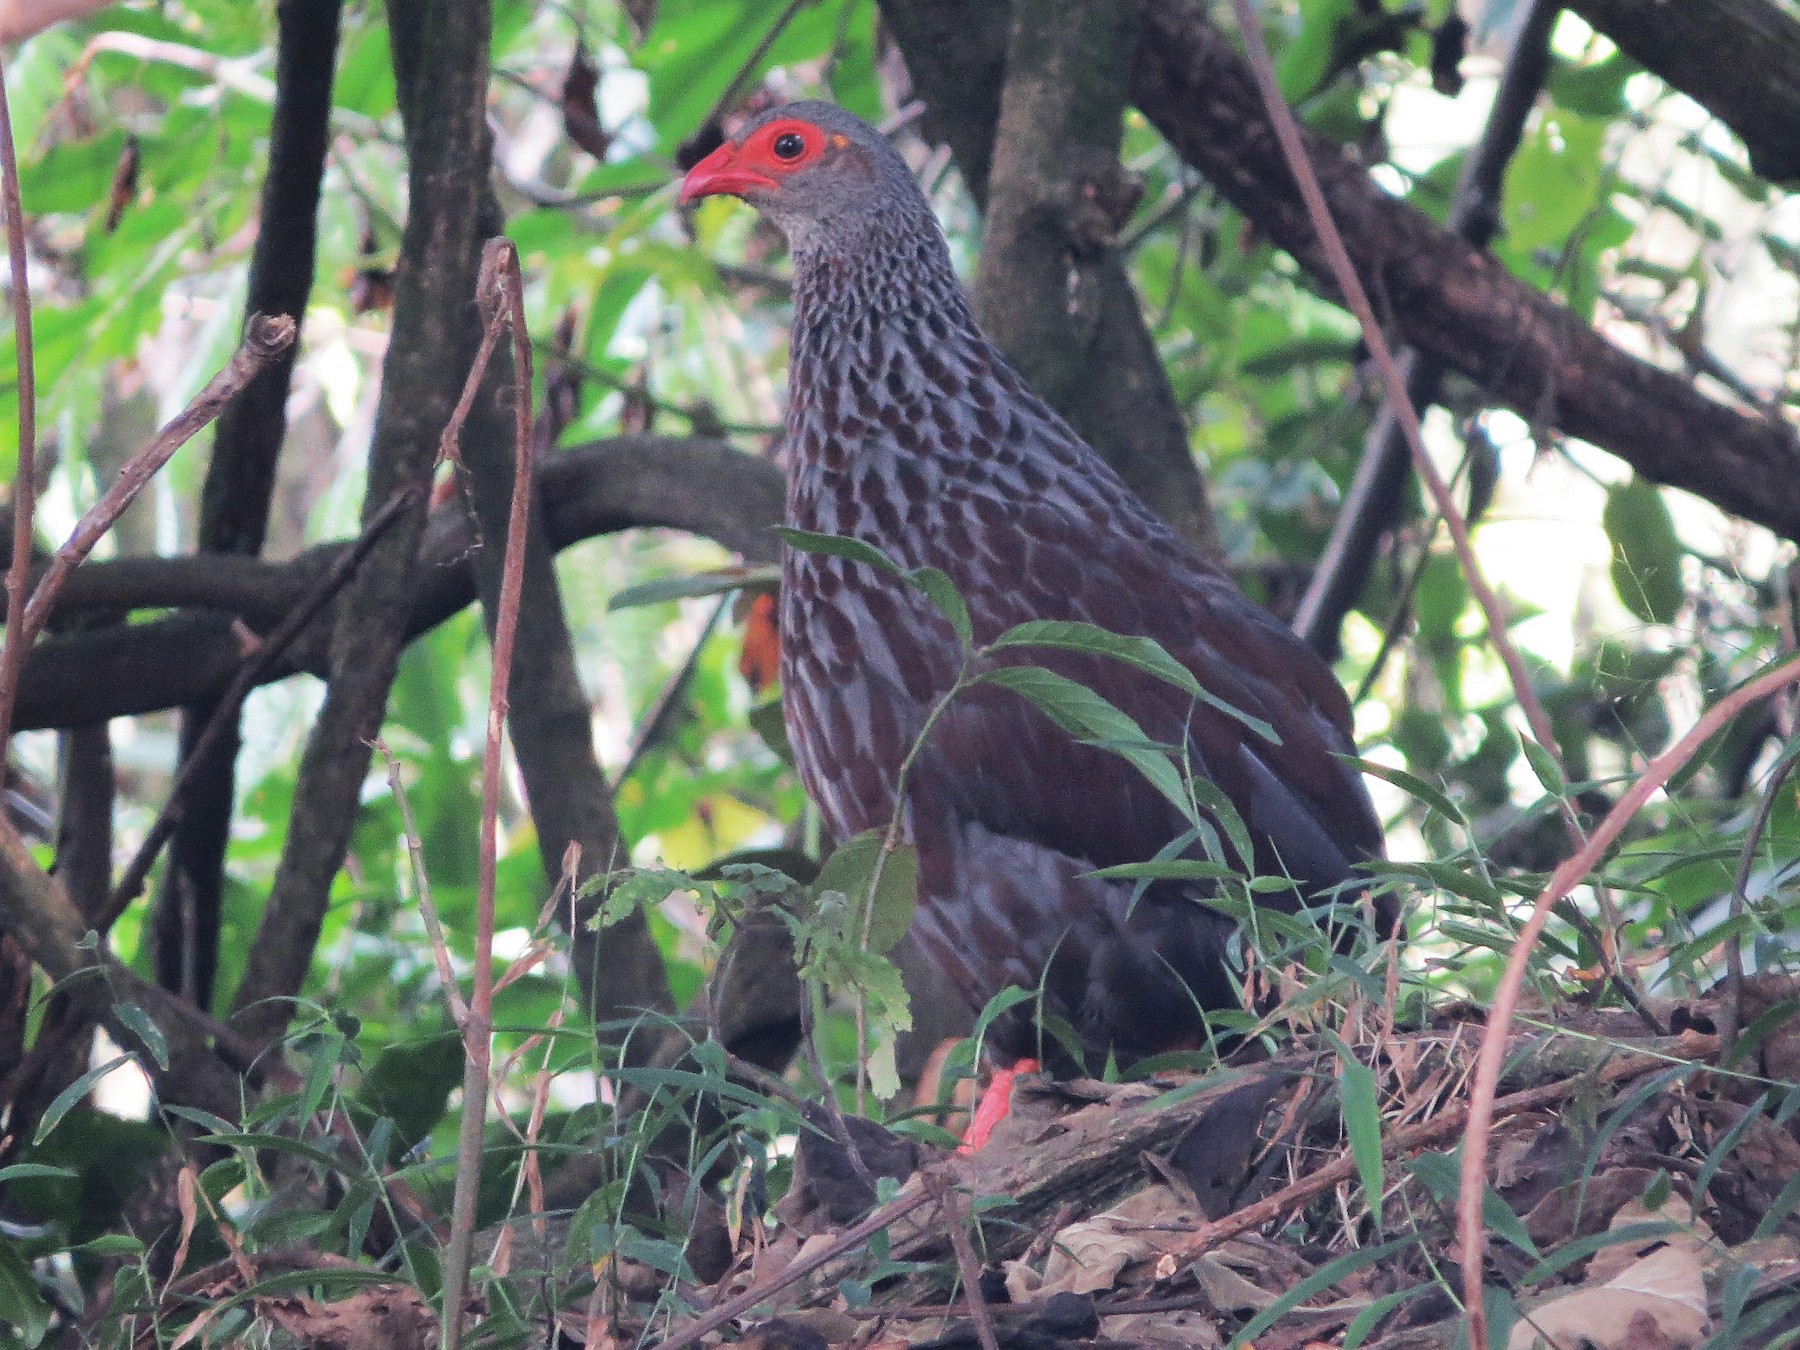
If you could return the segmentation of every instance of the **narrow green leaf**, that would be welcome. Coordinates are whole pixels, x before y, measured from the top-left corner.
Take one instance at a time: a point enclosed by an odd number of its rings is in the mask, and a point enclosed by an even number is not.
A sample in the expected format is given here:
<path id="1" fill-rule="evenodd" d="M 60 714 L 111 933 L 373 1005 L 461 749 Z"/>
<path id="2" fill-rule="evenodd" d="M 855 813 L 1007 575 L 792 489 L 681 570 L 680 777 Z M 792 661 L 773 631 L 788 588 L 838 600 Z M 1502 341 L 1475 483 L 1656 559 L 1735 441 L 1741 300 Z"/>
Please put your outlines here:
<path id="1" fill-rule="evenodd" d="M 72 1107 L 85 1098 L 97 1083 L 119 1067 L 135 1060 L 131 1054 L 121 1054 L 101 1065 L 87 1071 L 56 1096 L 43 1115 L 33 1139 L 34 1145 L 41 1144 Z"/>
<path id="2" fill-rule="evenodd" d="M 1089 623 L 1073 621 L 1034 620 L 1011 627 L 986 647 L 989 652 L 1013 648 L 1045 647 L 1113 657 L 1154 675 L 1194 697 L 1200 697 L 1203 691 L 1196 678 L 1169 655 L 1159 643 L 1147 637 L 1122 635 Z"/>
<path id="3" fill-rule="evenodd" d="M 139 1005 L 123 1002 L 113 1003 L 112 1011 L 122 1024 L 130 1028 L 151 1054 L 160 1069 L 167 1070 L 169 1066 L 168 1049 L 166 1039 L 161 1031 Z"/>
<path id="4" fill-rule="evenodd" d="M 1561 766 L 1548 748 L 1538 743 L 1533 737 L 1521 737 L 1521 746 L 1529 764 L 1542 787 L 1549 794 L 1560 799 L 1567 797 L 1569 788 Z"/>
<path id="5" fill-rule="evenodd" d="M 1346 1329 L 1341 1350 L 1355 1350 L 1363 1344 L 1380 1320 L 1402 1304 L 1436 1287 L 1433 1282 L 1425 1282 L 1382 1296 L 1362 1310 Z"/>
<path id="6" fill-rule="evenodd" d="M 116 1233 L 102 1235 L 70 1249 L 99 1257 L 111 1257 L 135 1255 L 146 1250 L 144 1243 L 139 1239 L 128 1234 Z"/>
<path id="7" fill-rule="evenodd" d="M 1237 721 L 1271 745 L 1281 745 L 1281 738 L 1269 723 L 1238 708 L 1208 690 L 1154 639 L 1118 634 L 1095 625 L 1074 621 L 1028 621 L 1009 630 L 988 647 L 988 651 L 1009 647 L 1047 647 L 1108 656 L 1124 661 L 1172 684 L 1200 702 Z"/>
<path id="8" fill-rule="evenodd" d="M 204 1136 L 203 1142 L 224 1147 L 232 1147 L 281 1152 L 305 1159 L 329 1170 L 347 1175 L 355 1175 L 345 1159 L 338 1158 L 318 1147 L 281 1135 L 262 1132 L 238 1132 L 234 1131 Z"/>
<path id="9" fill-rule="evenodd" d="M 30 1265 L 17 1245 L 10 1240 L 0 1239 L 0 1323 L 9 1324 L 20 1345 L 28 1348 L 40 1345 L 48 1331 L 51 1309 L 39 1290 Z"/>
<path id="10" fill-rule="evenodd" d="M 978 1041 L 996 1019 L 1014 1007 L 1035 997 L 1033 992 L 1010 984 L 991 998 L 980 1012 L 972 1034 Z"/>
<path id="11" fill-rule="evenodd" d="M 1567 1243 L 1526 1271 L 1518 1280 L 1521 1287 L 1536 1285 L 1605 1248 L 1617 1245 L 1641 1246 L 1684 1231 L 1680 1224 L 1670 1221 L 1652 1221 L 1624 1225 L 1580 1238 Z"/>
<path id="12" fill-rule="evenodd" d="M 1018 693 L 1065 731 L 1085 743 L 1112 742 L 1107 748 L 1126 759 L 1191 821 L 1198 819 L 1181 774 L 1166 754 L 1143 748 L 1146 737 L 1136 721 L 1098 694 L 1079 683 L 1040 667 L 1016 666 L 985 672 L 975 677 L 970 684 L 995 684 Z"/>
<path id="13" fill-rule="evenodd" d="M 1760 1239 L 1772 1237 L 1800 1202 L 1800 1172 L 1796 1172 L 1786 1183 L 1759 1222 L 1753 1237 Z"/>
<path id="14" fill-rule="evenodd" d="M 681 599 L 720 595 L 747 588 L 767 589 L 779 582 L 779 569 L 774 567 L 733 567 L 659 578 L 620 590 L 608 600 L 607 610 L 613 612 Z"/>
<path id="15" fill-rule="evenodd" d="M 1377 1085 L 1373 1071 L 1359 1060 L 1349 1046 L 1329 1030 L 1328 1036 L 1340 1059 L 1339 1090 L 1341 1115 L 1362 1185 L 1366 1203 L 1379 1228 L 1382 1199 L 1385 1193 L 1385 1166 L 1382 1154 L 1383 1134 Z"/>
<path id="16" fill-rule="evenodd" d="M 1187 786 L 1200 806 L 1225 832 L 1237 856 L 1237 862 L 1246 874 L 1254 872 L 1255 862 L 1253 846 L 1248 829 L 1235 807 L 1222 789 L 1208 779 L 1195 777 L 1187 781 Z"/>
<path id="17" fill-rule="evenodd" d="M 1357 1249 L 1320 1267 L 1258 1313 L 1233 1336 L 1226 1350 L 1239 1350 L 1311 1297 L 1329 1288 L 1352 1273 L 1366 1268 L 1394 1254 L 1417 1238 L 1405 1238 Z"/>
<path id="18" fill-rule="evenodd" d="M 1206 881 L 1243 880 L 1242 874 L 1239 870 L 1218 862 L 1190 859 L 1166 859 L 1141 863 L 1120 864 L 1095 870 L 1084 874 L 1098 879 L 1167 880 L 1191 880 Z"/>
<path id="19" fill-rule="evenodd" d="M 905 569 L 872 544 L 857 538 L 819 533 L 781 526 L 775 530 L 790 547 L 806 552 L 832 556 L 869 566 L 900 579 L 921 592 L 948 619 L 965 648 L 972 643 L 972 625 L 966 604 L 949 576 L 936 567 Z"/>
<path id="20" fill-rule="evenodd" d="M 917 587 L 947 618 L 965 650 L 973 644 L 972 624 L 967 605 L 949 576 L 936 567 L 923 567 L 904 574 L 907 580 Z"/>
<path id="21" fill-rule="evenodd" d="M 1460 1191 L 1459 1161 L 1454 1153 L 1426 1152 L 1410 1160 L 1407 1170 L 1448 1209 L 1454 1210 Z M 1484 1186 L 1482 1209 L 1484 1225 L 1534 1259 L 1541 1259 L 1541 1254 L 1519 1217 L 1490 1186 Z"/>
<path id="22" fill-rule="evenodd" d="M 1454 823 L 1463 823 L 1462 813 L 1446 795 L 1420 777 L 1406 771 L 1365 759 L 1345 756 L 1346 760 L 1354 764 L 1362 772 L 1399 788 L 1423 803 L 1443 818 Z"/>
<path id="23" fill-rule="evenodd" d="M 317 1112 L 332 1081 L 344 1046 L 344 1038 L 333 1034 L 321 1037 L 313 1052 L 299 1106 L 299 1112 L 302 1117 L 309 1117 Z"/>
<path id="24" fill-rule="evenodd" d="M 1693 1182 L 1692 1195 L 1696 1207 L 1706 1193 L 1712 1180 L 1749 1128 L 1762 1117 L 1768 1101 L 1766 1093 L 1763 1098 L 1745 1110 L 1738 1120 L 1709 1152 Z"/>
<path id="25" fill-rule="evenodd" d="M 870 566 L 888 574 L 904 578 L 908 575 L 902 568 L 879 549 L 863 540 L 849 537 L 812 532 L 779 525 L 775 531 L 791 547 L 804 552 L 833 556 Z"/>
<path id="26" fill-rule="evenodd" d="M 0 1183 L 24 1180 L 71 1180 L 79 1178 L 79 1173 L 63 1167 L 32 1163 L 19 1163 L 0 1168 Z"/>

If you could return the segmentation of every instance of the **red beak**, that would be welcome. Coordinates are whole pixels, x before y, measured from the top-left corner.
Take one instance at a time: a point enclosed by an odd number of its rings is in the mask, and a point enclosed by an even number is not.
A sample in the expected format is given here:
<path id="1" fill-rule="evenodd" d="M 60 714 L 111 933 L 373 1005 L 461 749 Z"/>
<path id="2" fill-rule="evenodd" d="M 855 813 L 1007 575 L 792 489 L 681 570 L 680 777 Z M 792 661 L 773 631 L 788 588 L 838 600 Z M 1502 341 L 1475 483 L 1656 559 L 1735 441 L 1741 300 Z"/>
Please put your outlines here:
<path id="1" fill-rule="evenodd" d="M 679 203 L 684 206 L 699 198 L 720 194 L 743 196 L 750 189 L 776 189 L 779 185 L 773 178 L 737 163 L 738 148 L 727 141 L 698 163 L 685 177 L 679 196 Z"/>

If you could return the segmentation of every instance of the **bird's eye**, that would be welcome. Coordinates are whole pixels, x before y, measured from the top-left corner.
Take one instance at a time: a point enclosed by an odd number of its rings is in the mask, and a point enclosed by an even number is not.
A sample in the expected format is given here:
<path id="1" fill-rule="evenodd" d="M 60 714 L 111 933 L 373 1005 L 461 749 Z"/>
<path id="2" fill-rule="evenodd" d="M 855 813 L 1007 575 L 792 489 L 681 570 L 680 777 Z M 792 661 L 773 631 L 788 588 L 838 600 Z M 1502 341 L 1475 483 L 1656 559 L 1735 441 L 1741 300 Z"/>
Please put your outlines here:
<path id="1" fill-rule="evenodd" d="M 777 158 L 786 161 L 797 160 L 805 151 L 805 139 L 797 132 L 787 132 L 776 137 L 772 144 L 772 151 Z"/>

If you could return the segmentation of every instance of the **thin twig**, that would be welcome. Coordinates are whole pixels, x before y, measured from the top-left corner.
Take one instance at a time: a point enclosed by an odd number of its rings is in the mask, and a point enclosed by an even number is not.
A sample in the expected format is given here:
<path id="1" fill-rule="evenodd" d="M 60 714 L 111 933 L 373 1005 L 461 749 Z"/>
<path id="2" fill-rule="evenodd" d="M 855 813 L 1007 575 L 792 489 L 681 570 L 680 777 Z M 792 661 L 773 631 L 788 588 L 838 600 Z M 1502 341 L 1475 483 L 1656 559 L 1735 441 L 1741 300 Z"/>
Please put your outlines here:
<path id="1" fill-rule="evenodd" d="M 289 347 L 295 339 L 296 323 L 289 315 L 252 317 L 245 338 L 222 371 L 212 379 L 193 401 L 125 464 L 114 483 L 84 515 L 39 580 L 16 631 L 8 628 L 8 646 L 17 641 L 23 650 L 46 621 L 66 580 L 179 448 L 219 416 L 224 409 L 271 359 Z M 0 689 L 0 703 L 11 700 L 6 691 Z"/>
<path id="2" fill-rule="evenodd" d="M 439 912 L 432 897 L 421 837 L 401 778 L 399 762 L 382 738 L 378 737 L 371 743 L 386 763 L 391 790 L 399 810 L 404 838 L 420 903 L 420 912 L 453 1022 L 460 1028 L 468 1019 L 468 1010 L 457 984 Z"/>
<path id="3" fill-rule="evenodd" d="M 926 1186 L 935 1196 L 951 1242 L 970 1315 L 983 1350 L 1000 1350 L 990 1313 L 980 1288 L 981 1271 L 963 1224 L 965 1216 L 956 1201 L 953 1186 L 938 1172 L 927 1169 L 922 1178 Z"/>
<path id="4" fill-rule="evenodd" d="M 1335 225 L 1291 112 L 1281 96 L 1262 25 L 1252 0 L 1232 0 L 1248 57 L 1271 122 L 1312 221 L 1315 234 L 1345 304 L 1359 320 L 1366 343 L 1386 384 L 1390 405 L 1411 451 L 1415 469 L 1450 533 L 1460 565 L 1487 622 L 1489 640 L 1502 661 L 1534 739 L 1554 756 L 1558 751 L 1551 723 L 1530 683 L 1529 672 L 1507 632 L 1507 611 L 1478 566 L 1466 518 L 1424 447 L 1418 415 L 1407 396 L 1404 377 Z"/>
<path id="5" fill-rule="evenodd" d="M 817 1042 L 816 1031 L 816 1015 L 813 1005 L 814 989 L 809 986 L 802 988 L 799 1009 L 801 1025 L 801 1043 L 809 1065 L 821 1089 L 821 1104 L 825 1110 L 832 1133 L 845 1152 L 847 1161 L 856 1176 L 873 1190 L 877 1186 L 874 1178 L 860 1154 L 837 1096 L 835 1088 L 827 1074 Z"/>
<path id="6" fill-rule="evenodd" d="M 1408 452 L 1392 412 L 1385 404 L 1371 424 L 1361 457 L 1328 540 L 1294 616 L 1291 627 L 1317 649 L 1335 648 L 1336 633 L 1365 578 L 1379 523 L 1391 518 L 1386 500 Z M 1477 249 L 1486 249 L 1497 229 L 1506 168 L 1519 146 L 1526 123 L 1549 72 L 1549 35 L 1561 7 L 1557 0 L 1532 0 L 1518 25 L 1499 78 L 1486 123 L 1460 174 L 1445 224 Z M 1418 404 L 1434 403 L 1441 383 L 1441 367 L 1410 348 L 1401 357 L 1410 389 L 1419 389 Z M 1399 598 L 1394 621 L 1398 625 L 1410 607 L 1410 589 Z M 1380 669 L 1389 644 L 1372 664 L 1369 679 Z M 1424 536 L 1426 558 L 1434 528 Z"/>
<path id="7" fill-rule="evenodd" d="M 10 108 L 5 89 L 5 69 L 0 65 L 0 203 L 4 209 L 10 277 L 10 299 L 14 326 L 19 397 L 17 462 L 12 495 L 13 519 L 12 556 L 6 579 L 6 639 L 0 651 L 0 750 L 9 742 L 16 694 L 29 642 L 19 639 L 26 607 L 34 526 L 36 478 L 35 451 L 36 422 L 34 345 L 25 232 Z"/>
<path id="8" fill-rule="evenodd" d="M 526 539 L 532 495 L 531 348 L 526 325 L 517 250 L 508 239 L 492 239 L 484 247 L 476 295 L 485 321 L 482 344 L 444 436 L 445 454 L 454 460 L 457 440 L 502 329 L 510 329 L 512 339 L 515 470 L 495 628 L 483 776 L 473 988 L 463 1033 L 466 1057 L 450 1238 L 444 1262 L 443 1345 L 449 1350 L 461 1346 L 491 1064 L 494 912 L 497 875 L 498 815 L 507 696 L 523 581 Z"/>
<path id="9" fill-rule="evenodd" d="M 1531 956 L 1553 906 L 1576 888 L 1643 805 L 1723 726 L 1742 709 L 1800 679 L 1800 658 L 1766 671 L 1716 702 L 1676 743 L 1652 760 L 1590 836 L 1587 843 L 1556 868 L 1513 943 L 1507 966 L 1494 995 L 1476 1065 L 1464 1138 L 1457 1215 L 1465 1308 L 1471 1345 L 1487 1345 L 1482 1274 L 1486 1235 L 1481 1215 L 1497 1087 L 1505 1059 L 1506 1037 L 1516 1009 Z"/>
<path id="10" fill-rule="evenodd" d="M 277 628 L 264 638 L 244 663 L 214 707 L 213 714 L 180 771 L 157 818 L 114 889 L 95 925 L 103 935 L 141 892 L 160 850 L 179 826 L 185 811 L 185 795 L 217 743 L 237 722 L 242 701 L 348 581 L 381 536 L 418 499 L 421 489 L 414 485 L 397 491 L 369 521 L 357 539 L 334 559 L 332 566 L 311 586 Z"/>

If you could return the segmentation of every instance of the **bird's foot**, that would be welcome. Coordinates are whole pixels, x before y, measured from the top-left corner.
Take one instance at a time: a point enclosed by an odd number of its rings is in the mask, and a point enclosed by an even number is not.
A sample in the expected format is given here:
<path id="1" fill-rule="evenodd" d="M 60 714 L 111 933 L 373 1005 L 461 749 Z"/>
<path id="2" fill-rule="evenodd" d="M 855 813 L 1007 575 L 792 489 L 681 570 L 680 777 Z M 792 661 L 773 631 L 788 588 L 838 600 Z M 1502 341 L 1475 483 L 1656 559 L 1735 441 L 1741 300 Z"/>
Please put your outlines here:
<path id="1" fill-rule="evenodd" d="M 1014 1080 L 1018 1075 L 1039 1072 L 1041 1067 L 1037 1060 L 1021 1058 L 1009 1067 L 995 1069 L 972 1118 L 963 1140 L 957 1151 L 959 1155 L 968 1155 L 976 1152 L 986 1145 L 992 1132 L 1009 1113 Z"/>

